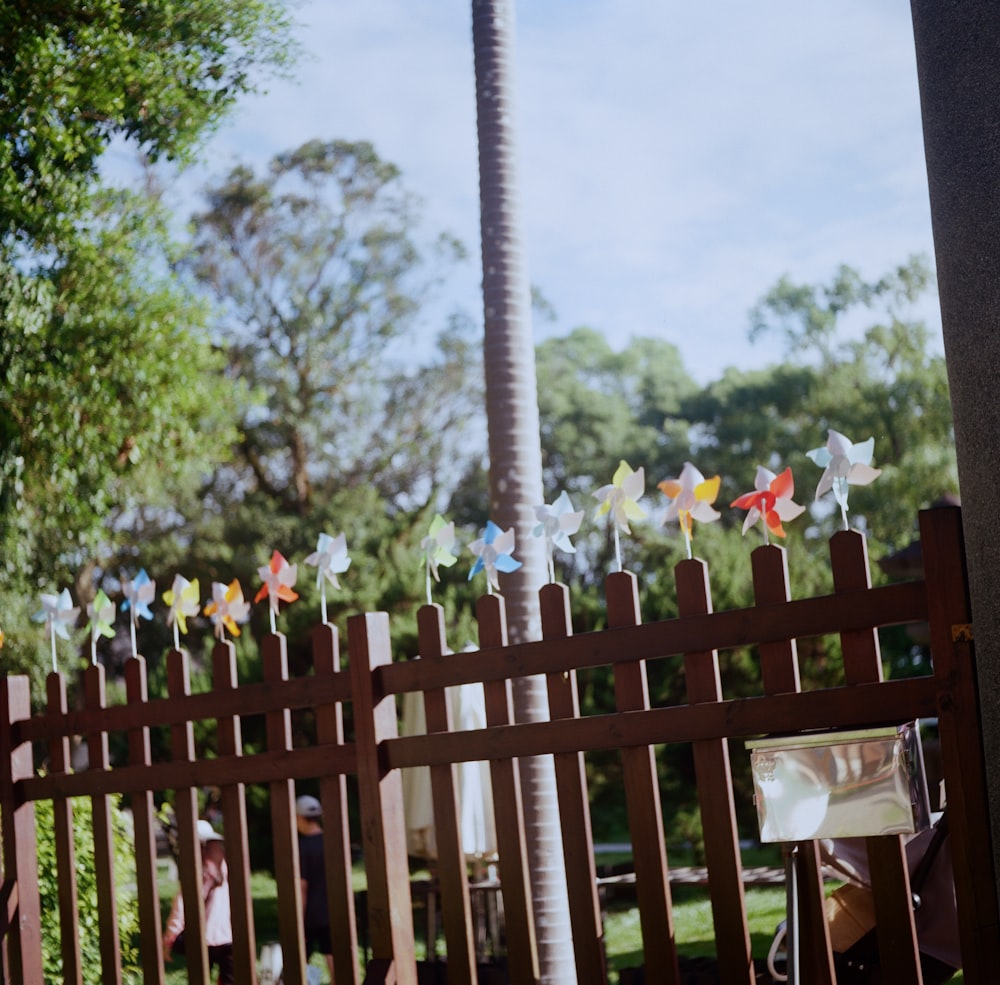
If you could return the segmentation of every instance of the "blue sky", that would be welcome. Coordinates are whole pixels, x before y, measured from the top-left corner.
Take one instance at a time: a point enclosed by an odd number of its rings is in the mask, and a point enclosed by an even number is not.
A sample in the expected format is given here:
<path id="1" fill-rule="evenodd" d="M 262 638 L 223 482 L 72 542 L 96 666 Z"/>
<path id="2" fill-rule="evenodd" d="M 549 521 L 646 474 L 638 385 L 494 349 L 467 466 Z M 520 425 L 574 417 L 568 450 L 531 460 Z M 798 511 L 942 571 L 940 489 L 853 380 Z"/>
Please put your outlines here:
<path id="1" fill-rule="evenodd" d="M 588 324 L 619 345 L 632 336 L 658 336 L 676 343 L 691 374 L 705 383 L 729 365 L 761 366 L 781 354 L 763 344 L 752 348 L 746 338 L 749 308 L 783 274 L 804 282 L 827 281 L 842 262 L 875 279 L 914 253 L 933 254 L 909 3 L 904 0 L 779 0 L 694 4 L 672 0 L 538 0 L 516 4 L 516 101 L 522 217 L 529 278 L 552 303 L 559 320 L 536 326 L 537 338 Z M 305 52 L 294 83 L 272 83 L 268 96 L 249 98 L 208 147 L 207 164 L 185 179 L 185 189 L 222 176 L 237 160 L 257 164 L 308 139 L 366 139 L 401 168 L 408 188 L 422 197 L 428 228 L 457 233 L 473 254 L 467 270 L 449 282 L 445 302 L 462 305 L 480 319 L 478 185 L 470 0 L 306 0 L 295 11 Z M 939 335 L 939 316 L 933 298 L 921 313 Z M 430 310 L 426 330 L 440 328 L 440 311 Z"/>

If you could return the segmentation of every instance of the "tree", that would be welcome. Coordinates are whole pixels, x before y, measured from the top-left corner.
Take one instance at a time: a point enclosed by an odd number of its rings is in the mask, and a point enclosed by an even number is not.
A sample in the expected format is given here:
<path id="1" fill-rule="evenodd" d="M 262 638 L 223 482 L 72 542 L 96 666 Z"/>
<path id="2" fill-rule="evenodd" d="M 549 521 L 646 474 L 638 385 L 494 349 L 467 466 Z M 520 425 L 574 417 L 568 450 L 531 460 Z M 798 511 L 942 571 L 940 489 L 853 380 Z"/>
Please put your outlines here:
<path id="1" fill-rule="evenodd" d="M 506 576 L 504 583 L 511 639 L 515 643 L 540 637 L 540 615 L 537 591 L 545 581 L 546 563 L 541 543 L 530 536 L 532 504 L 542 503 L 541 456 L 533 344 L 530 329 L 530 295 L 521 250 L 514 153 L 512 52 L 513 40 L 513 0 L 473 0 L 473 33 L 477 99 L 485 336 L 486 402 L 490 457 L 490 513 L 499 527 L 515 529 L 522 569 Z M 520 760 L 531 876 L 541 980 L 564 983 L 575 979 L 554 771 L 551 757 Z M 544 679 L 523 677 L 515 683 L 515 707 L 518 720 L 528 721 L 548 718 Z"/>

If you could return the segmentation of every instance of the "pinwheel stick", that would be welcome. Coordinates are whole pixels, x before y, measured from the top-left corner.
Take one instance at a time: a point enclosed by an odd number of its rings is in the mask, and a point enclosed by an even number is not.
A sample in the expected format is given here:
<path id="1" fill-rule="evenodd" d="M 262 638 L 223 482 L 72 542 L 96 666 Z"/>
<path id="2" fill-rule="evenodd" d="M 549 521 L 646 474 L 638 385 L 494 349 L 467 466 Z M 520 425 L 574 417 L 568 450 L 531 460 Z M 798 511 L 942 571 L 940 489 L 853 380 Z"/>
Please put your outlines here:
<path id="1" fill-rule="evenodd" d="M 136 631 L 137 613 L 134 604 L 131 608 L 130 627 L 130 633 L 133 657 L 138 657 Z"/>
<path id="2" fill-rule="evenodd" d="M 175 651 L 180 651 L 180 643 L 178 623 L 175 617 L 173 624 L 173 629 L 174 647 Z"/>
<path id="3" fill-rule="evenodd" d="M 92 631 L 91 636 L 91 649 L 92 665 L 96 665 L 97 661 L 97 636 L 96 632 Z"/>
<path id="4" fill-rule="evenodd" d="M 56 636 L 54 623 L 50 622 L 49 628 L 50 628 L 51 653 L 52 659 L 52 669 L 55 674 L 57 671 Z"/>
<path id="5" fill-rule="evenodd" d="M 269 605 L 270 627 L 272 635 L 277 632 L 276 624 L 275 609 Z"/>
<path id="6" fill-rule="evenodd" d="M 691 533 L 687 526 L 682 524 L 686 549 L 686 555 L 689 560 L 693 558 Z"/>
<path id="7" fill-rule="evenodd" d="M 428 605 L 432 604 L 432 590 L 431 569 L 429 561 L 426 567 L 426 591 L 427 603 Z"/>
<path id="8" fill-rule="evenodd" d="M 614 538 L 615 551 L 617 567 L 618 572 L 622 572 L 623 568 L 621 554 L 620 539 L 619 530 L 617 524 L 613 524 Z"/>
<path id="9" fill-rule="evenodd" d="M 555 584 L 556 580 L 555 574 L 554 561 L 553 557 L 551 553 L 547 560 L 549 577 L 550 584 Z"/>
<path id="10" fill-rule="evenodd" d="M 327 622 L 327 604 L 325 588 L 325 579 L 323 579 L 320 584 L 321 594 L 321 622 L 326 625 Z"/>

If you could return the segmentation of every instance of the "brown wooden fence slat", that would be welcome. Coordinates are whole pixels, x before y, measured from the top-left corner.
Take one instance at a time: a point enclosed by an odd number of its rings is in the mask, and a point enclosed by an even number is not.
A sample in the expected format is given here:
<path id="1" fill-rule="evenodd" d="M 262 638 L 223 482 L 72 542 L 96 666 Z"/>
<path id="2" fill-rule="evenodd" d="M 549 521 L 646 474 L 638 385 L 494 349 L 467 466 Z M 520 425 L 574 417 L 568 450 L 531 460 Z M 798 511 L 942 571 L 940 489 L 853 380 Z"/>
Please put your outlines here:
<path id="1" fill-rule="evenodd" d="M 696 741 L 692 745 L 707 864 L 711 874 L 709 884 L 720 978 L 723 985 L 752 985 L 756 982 L 746 910 L 728 743 L 726 739 Z M 684 654 L 687 701 L 692 704 L 719 702 L 723 698 L 717 650 Z M 712 608 L 707 565 L 699 558 L 680 561 L 675 570 L 679 615 L 710 612 Z"/>
<path id="2" fill-rule="evenodd" d="M 503 897 L 509 971 L 514 985 L 530 985 L 538 980 L 540 975 L 523 809 L 523 798 L 517 758 L 491 758 L 490 767 L 499 857 L 499 871 Z M 476 655 L 477 659 L 491 648 L 507 644 L 507 624 L 504 598 L 498 595 L 488 595 L 477 598 L 476 608 L 481 652 Z M 509 681 L 493 681 L 483 684 L 487 726 L 502 727 L 515 722 L 512 687 Z"/>
<path id="3" fill-rule="evenodd" d="M 829 927 L 826 917 L 823 880 L 819 845 L 814 841 L 799 842 L 795 849 L 785 845 L 786 865 L 795 865 L 797 905 L 796 922 L 800 944 L 800 970 L 803 980 L 818 985 L 834 985 L 835 975 Z M 755 603 L 759 606 L 770 606 L 788 601 L 791 597 L 786 549 L 768 543 L 755 549 L 751 556 Z M 760 645 L 761 676 L 764 692 L 769 695 L 795 693 L 801 690 L 800 672 L 796 640 L 768 641 Z M 775 717 L 783 729 L 789 727 L 782 719 Z"/>
<path id="4" fill-rule="evenodd" d="M 921 512 L 920 530 L 928 597 L 931 651 L 935 677 L 941 687 L 938 717 L 950 832 L 965 831 L 965 836 L 950 836 L 960 935 L 966 982 L 984 985 L 996 979 L 1000 963 L 1000 934 L 993 855 L 986 847 L 991 843 L 989 807 L 982 745 L 971 609 L 965 563 L 960 509 L 940 508 Z"/>
<path id="5" fill-rule="evenodd" d="M 457 793 L 457 768 L 453 763 L 430 766 L 430 775 L 441 904 L 447 950 L 449 982 L 459 985 L 471 985 L 477 979 L 475 946 L 473 936 L 466 861 L 461 840 L 459 807 Z M 447 651 L 443 611 L 441 605 L 427 604 L 418 609 L 418 645 L 421 655 L 438 656 Z M 432 688 L 423 693 L 427 733 L 453 733 L 453 725 L 449 695 L 444 688 Z"/>
<path id="6" fill-rule="evenodd" d="M 5 676 L 0 682 L 0 762 L 5 775 L 11 782 L 0 784 L 0 840 L 3 857 L 3 906 L 0 910 L 0 933 L 6 946 L 0 957 L 4 967 L 0 968 L 6 985 L 43 985 L 40 902 L 34 804 L 30 802 L 17 803 L 13 783 L 33 773 L 32 747 L 14 739 L 13 723 L 31 717 L 29 678 L 21 676 Z"/>
<path id="7" fill-rule="evenodd" d="M 157 869 L 153 793 L 149 790 L 131 794 L 130 802 L 133 816 L 135 863 L 140 929 L 140 959 L 142 964 L 144 985 L 160 985 L 164 979 L 160 902 L 157 883 Z M 141 655 L 127 660 L 125 666 L 126 697 L 129 702 L 141 703 L 148 699 L 146 661 Z M 142 727 L 128 732 L 129 761 L 133 765 L 147 767 L 151 764 L 151 754 L 149 728 Z"/>
<path id="8" fill-rule="evenodd" d="M 115 850 L 110 798 L 107 794 L 91 797 L 95 879 L 97 895 L 103 985 L 120 985 L 122 978 L 115 873 Z M 93 664 L 84 671 L 84 686 L 85 702 L 91 710 L 105 707 L 105 671 L 103 665 Z M 104 730 L 87 734 L 89 769 L 105 770 L 109 768 L 108 734 Z"/>
<path id="9" fill-rule="evenodd" d="M 276 887 L 278 900 L 279 938 L 282 952 L 284 985 L 305 985 L 306 961 L 303 931 L 303 912 L 295 805 L 295 788 L 292 779 L 271 780 L 269 786 Z M 288 679 L 286 637 L 280 633 L 270 633 L 264 636 L 262 644 L 263 678 L 266 683 L 277 683 Z M 270 711 L 264 718 L 268 750 L 286 752 L 292 749 L 290 709 Z"/>
<path id="10" fill-rule="evenodd" d="M 585 760 L 581 751 L 554 755 L 554 765 L 561 823 L 571 923 L 578 985 L 603 985 L 608 981 L 602 917 L 598 891 Z M 547 584 L 539 592 L 543 638 L 547 640 L 567 638 L 572 634 L 569 592 L 564 584 Z M 575 719 L 581 717 L 576 670 L 547 675 L 549 712 L 552 719 Z"/>
<path id="11" fill-rule="evenodd" d="M 235 981 L 256 984 L 257 952 L 250 883 L 249 845 L 245 787 L 242 783 L 224 783 L 219 786 L 223 818 L 223 833 L 227 863 L 233 937 L 233 964 Z M 221 640 L 214 645 L 212 652 L 212 676 L 213 692 L 221 694 L 235 690 L 238 684 L 235 648 L 231 641 Z M 241 757 L 243 753 L 241 723 L 239 717 L 225 716 L 217 720 L 217 747 L 219 755 Z"/>
<path id="12" fill-rule="evenodd" d="M 358 985 L 358 942 L 352 878 L 352 862 L 346 775 L 341 773 L 320 779 L 320 798 L 323 809 L 324 847 L 330 926 L 337 929 L 332 935 L 334 982 L 338 985 Z M 334 625 L 326 623 L 315 627 L 312 636 L 314 670 L 317 681 L 341 673 L 338 632 Z M 340 701 L 327 704 L 318 704 L 316 708 L 316 742 L 323 747 L 344 746 L 343 710 Z"/>
<path id="13" fill-rule="evenodd" d="M 636 889 L 643 941 L 646 980 L 672 985 L 680 981 L 660 796 L 654 750 L 651 745 L 625 748 L 621 751 L 626 801 L 636 877 Z M 608 627 L 636 626 L 641 622 L 636 579 L 630 572 L 615 572 L 606 577 Z M 619 712 L 643 711 L 649 708 L 645 660 L 635 660 L 614 664 L 615 706 Z"/>
<path id="14" fill-rule="evenodd" d="M 887 981 L 923 983 L 904 844 L 901 836 L 867 837 L 870 876 L 876 917 L 880 965 Z M 838 593 L 863 591 L 871 586 L 866 540 L 862 533 L 852 530 L 841 530 L 830 539 L 830 550 L 835 589 Z M 881 682 L 883 675 L 877 630 L 869 629 L 841 633 L 845 678 L 848 684 Z"/>
<path id="15" fill-rule="evenodd" d="M 76 861 L 72 801 L 66 798 L 57 798 L 52 801 L 57 877 L 59 888 L 58 898 L 63 981 L 69 985 L 81 985 L 82 971 L 78 916 L 78 897 L 75 865 Z M 67 706 L 65 679 L 62 674 L 53 671 L 46 677 L 47 704 L 49 712 L 56 715 L 65 713 Z M 52 738 L 48 744 L 49 772 L 53 774 L 66 773 L 70 768 L 69 740 L 66 736 Z"/>
<path id="16" fill-rule="evenodd" d="M 417 985 L 412 906 L 410 888 L 401 773 L 383 765 L 380 747 L 398 736 L 398 722 L 395 698 L 375 690 L 375 670 L 393 661 L 387 614 L 367 613 L 348 618 L 349 669 L 352 688 L 362 839 L 367 879 L 368 923 L 373 955 L 366 972 L 365 985 Z"/>
<path id="17" fill-rule="evenodd" d="M 174 811 L 177 828 L 178 875 L 184 910 L 185 961 L 190 985 L 210 985 L 209 968 L 205 938 L 205 913 L 200 843 L 196 832 L 199 809 L 197 790 L 190 785 L 174 789 Z M 190 693 L 190 670 L 188 653 L 172 649 L 167 656 L 167 676 L 168 694 L 173 698 L 182 698 Z M 171 725 L 171 756 L 176 761 L 192 763 L 196 757 L 192 722 L 183 721 Z"/>

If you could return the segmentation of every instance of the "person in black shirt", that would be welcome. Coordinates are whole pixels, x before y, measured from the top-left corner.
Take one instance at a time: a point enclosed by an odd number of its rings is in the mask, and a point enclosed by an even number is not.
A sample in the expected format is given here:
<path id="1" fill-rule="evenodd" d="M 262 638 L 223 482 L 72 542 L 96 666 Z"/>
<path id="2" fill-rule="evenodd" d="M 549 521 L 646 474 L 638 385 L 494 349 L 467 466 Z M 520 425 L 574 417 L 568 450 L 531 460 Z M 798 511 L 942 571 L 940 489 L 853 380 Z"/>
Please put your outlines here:
<path id="1" fill-rule="evenodd" d="M 303 909 L 304 936 L 307 960 L 315 952 L 322 954 L 326 959 L 332 981 L 333 975 L 333 963 L 324 856 L 321 804 L 315 797 L 304 795 L 297 798 L 296 807 Z"/>

